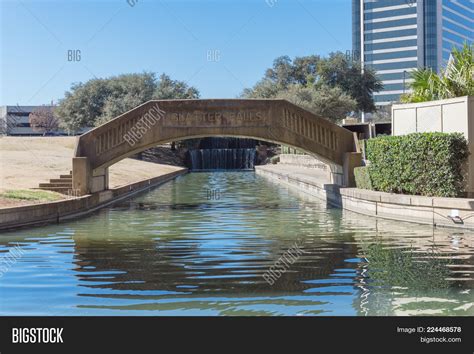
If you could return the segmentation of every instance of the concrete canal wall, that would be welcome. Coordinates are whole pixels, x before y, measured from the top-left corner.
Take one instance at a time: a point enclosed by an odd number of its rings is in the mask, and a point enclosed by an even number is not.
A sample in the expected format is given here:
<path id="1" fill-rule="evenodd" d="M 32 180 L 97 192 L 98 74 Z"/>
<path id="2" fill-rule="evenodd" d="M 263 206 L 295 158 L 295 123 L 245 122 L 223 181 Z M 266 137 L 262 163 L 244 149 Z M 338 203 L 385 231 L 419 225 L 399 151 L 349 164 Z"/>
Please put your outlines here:
<path id="1" fill-rule="evenodd" d="M 30 226 L 51 223 L 58 223 L 62 221 L 86 215 L 120 200 L 127 198 L 133 195 L 164 183 L 183 174 L 187 173 L 187 169 L 182 169 L 177 171 L 164 174 L 154 178 L 146 179 L 119 187 L 110 189 L 102 192 L 69 199 L 46 203 L 6 208 L 0 208 L 0 230 L 10 229 L 25 226 Z"/>
<path id="2" fill-rule="evenodd" d="M 365 215 L 438 226 L 470 229 L 474 229 L 474 199 L 462 198 L 445 198 L 402 195 L 351 188 L 346 188 L 324 182 L 325 173 L 318 172 L 319 169 L 298 169 L 289 166 L 275 165 L 256 166 L 256 173 L 274 180 L 280 183 L 297 188 L 326 202 L 328 206 L 338 207 Z M 186 173 L 188 169 L 183 169 L 153 178 L 81 197 L 46 203 L 6 208 L 0 208 L 0 230 L 51 223 L 57 223 L 70 219 L 84 216 L 133 195 L 164 183 Z"/>
<path id="3" fill-rule="evenodd" d="M 307 173 L 286 168 L 280 165 L 267 165 L 263 166 L 256 166 L 256 173 L 287 185 L 295 187 L 309 194 L 324 200 L 329 206 L 338 207 L 362 214 L 389 219 L 427 224 L 436 226 L 474 229 L 474 199 L 462 198 L 443 198 L 393 194 L 353 188 L 344 188 L 333 184 L 329 184 L 313 176 L 314 171 L 307 169 Z"/>

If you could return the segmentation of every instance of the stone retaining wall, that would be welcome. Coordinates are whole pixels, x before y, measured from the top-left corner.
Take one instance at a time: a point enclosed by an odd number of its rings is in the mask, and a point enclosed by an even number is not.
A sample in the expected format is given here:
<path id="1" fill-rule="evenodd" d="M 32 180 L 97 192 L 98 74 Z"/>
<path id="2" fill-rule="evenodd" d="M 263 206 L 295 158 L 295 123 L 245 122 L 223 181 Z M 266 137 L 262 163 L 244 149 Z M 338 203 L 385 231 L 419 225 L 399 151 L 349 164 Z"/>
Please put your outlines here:
<path id="1" fill-rule="evenodd" d="M 23 206 L 7 208 L 0 208 L 0 230 L 41 224 L 56 223 L 66 220 L 86 215 L 101 208 L 145 190 L 169 181 L 178 176 L 187 173 L 187 169 L 183 169 L 153 178 L 144 180 L 124 186 L 85 196 L 52 202 Z"/>
<path id="2" fill-rule="evenodd" d="M 462 198 L 445 198 L 402 195 L 351 188 L 345 188 L 330 184 L 324 184 L 312 178 L 297 177 L 284 170 L 279 171 L 263 166 L 256 166 L 256 173 L 274 179 L 280 182 L 297 188 L 323 200 L 329 205 L 345 209 L 365 215 L 438 226 L 474 229 L 474 199 Z M 455 218 L 456 222 L 448 216 L 460 216 Z"/>

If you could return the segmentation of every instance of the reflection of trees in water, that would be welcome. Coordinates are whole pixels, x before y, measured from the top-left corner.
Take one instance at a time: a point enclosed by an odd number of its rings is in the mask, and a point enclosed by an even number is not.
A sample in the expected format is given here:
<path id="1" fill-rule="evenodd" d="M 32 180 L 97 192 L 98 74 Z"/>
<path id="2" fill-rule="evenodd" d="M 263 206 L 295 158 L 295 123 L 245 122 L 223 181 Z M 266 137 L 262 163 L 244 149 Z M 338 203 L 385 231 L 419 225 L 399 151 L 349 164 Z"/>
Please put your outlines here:
<path id="1" fill-rule="evenodd" d="M 328 209 L 305 193 L 295 200 L 280 184 L 273 186 L 251 179 L 252 188 L 240 185 L 229 177 L 214 175 L 208 179 L 204 173 L 187 182 L 185 175 L 151 192 L 67 225 L 72 235 L 75 269 L 74 274 L 80 285 L 89 289 L 82 292 L 94 297 L 104 296 L 140 299 L 150 295 L 137 290 L 177 291 L 197 301 L 213 296 L 233 298 L 245 297 L 249 304 L 271 304 L 283 301 L 290 306 L 294 303 L 311 307 L 319 296 L 336 296 L 353 291 L 353 307 L 362 315 L 386 315 L 420 311 L 427 313 L 444 309 L 455 313 L 457 307 L 474 302 L 470 293 L 460 296 L 458 286 L 467 291 L 472 285 L 459 279 L 469 276 L 463 271 L 473 266 L 474 239 L 471 233 L 457 233 L 425 226 L 382 220 L 344 211 Z M 299 239 L 304 254 L 270 287 L 261 276 Z M 47 242 L 49 236 L 59 235 L 66 226 L 53 226 L 17 234 L 31 235 Z M 223 193 L 220 201 L 207 201 L 206 189 L 218 189 Z M 445 257 L 452 261 L 427 261 L 422 258 L 435 247 L 437 259 Z M 174 304 L 170 302 L 159 306 L 183 306 L 183 301 Z M 269 298 L 278 295 L 291 295 L 284 299 Z M 33 245 L 43 241 L 24 239 Z M 445 277 L 446 266 L 453 270 Z M 366 256 L 369 262 L 358 260 Z M 259 297 L 253 303 L 253 294 Z M 209 301 L 203 300 L 204 308 Z M 149 304 L 136 304 L 145 307 Z"/>
<path id="2" fill-rule="evenodd" d="M 312 286 L 301 282 L 308 280 L 328 278 L 336 268 L 348 268 L 344 260 L 355 256 L 357 249 L 354 245 L 341 242 L 324 242 L 313 236 L 304 238 L 304 254 L 270 287 L 261 276 L 285 251 L 293 246 L 296 238 L 276 238 L 272 240 L 256 237 L 237 237 L 234 242 L 231 238 L 225 240 L 225 245 L 214 248 L 210 239 L 185 236 L 176 236 L 180 231 L 173 230 L 174 236 L 155 239 L 147 237 L 134 237 L 133 242 L 129 239 L 95 237 L 87 234 L 79 234 L 75 236 L 75 263 L 79 265 L 80 279 L 88 282 L 87 286 L 112 289 L 149 290 L 162 290 L 173 291 L 185 286 L 197 293 L 204 291 L 217 293 L 280 292 L 299 292 Z M 104 284 L 104 280 L 99 274 L 109 271 L 121 271 L 108 282 Z M 188 229 L 192 227 L 192 221 L 188 219 L 181 223 L 181 228 Z M 287 225 L 290 229 L 296 227 L 297 219 Z M 160 213 L 164 220 L 169 220 L 165 213 Z M 137 224 L 135 231 L 140 234 L 140 228 Z M 83 267 L 91 267 L 89 271 Z"/>
<path id="3" fill-rule="evenodd" d="M 447 279 L 451 274 L 447 265 L 453 264 L 453 260 L 435 250 L 427 253 L 423 252 L 416 252 L 413 247 L 406 249 L 401 248 L 389 249 L 380 243 L 375 243 L 364 247 L 364 253 L 368 263 L 369 272 L 369 277 L 373 286 L 377 286 L 408 287 L 414 290 L 439 289 L 443 289 L 449 287 L 450 283 Z"/>
<path id="4" fill-rule="evenodd" d="M 360 263 L 358 272 L 360 276 L 356 286 L 361 290 L 353 305 L 360 315 L 383 315 L 408 314 L 427 314 L 444 310 L 446 314 L 465 315 L 474 311 L 474 283 L 472 271 L 474 267 L 474 234 L 470 231 L 461 231 L 445 228 L 436 228 L 431 226 L 366 217 L 344 210 L 343 215 L 344 224 L 356 230 L 353 238 L 359 247 L 358 256 L 363 258 L 367 256 L 367 248 L 371 245 L 376 245 L 372 250 L 372 259 L 378 253 L 378 267 L 383 270 L 377 274 L 370 273 L 376 264 Z M 375 286 L 372 282 L 378 275 L 379 286 Z M 456 308 L 464 305 L 468 312 Z M 383 271 L 384 267 L 389 267 L 392 271 Z M 392 281 L 399 286 L 390 286 Z M 424 259 L 425 265 L 418 264 Z M 429 270 L 432 265 L 435 271 Z M 404 273 L 407 266 L 408 272 Z"/>
<path id="5" fill-rule="evenodd" d="M 239 193 L 228 189 L 237 187 L 228 181 L 229 176 L 220 181 L 217 173 L 208 180 L 205 174 L 195 174 L 191 186 L 177 180 L 159 189 L 159 194 L 150 193 L 140 198 L 118 204 L 107 215 L 108 222 L 98 225 L 97 231 L 91 232 L 92 227 L 76 234 L 76 263 L 81 266 L 93 266 L 90 271 L 80 269 L 80 279 L 90 281 L 87 286 L 116 289 L 173 291 L 185 286 L 194 292 L 233 293 L 269 292 L 300 292 L 312 287 L 302 281 L 328 278 L 335 268 L 348 268 L 345 259 L 355 257 L 358 248 L 351 242 L 351 232 L 339 238 L 332 236 L 338 234 L 341 227 L 340 216 L 336 213 L 327 213 L 321 204 L 301 202 L 288 198 L 278 185 L 270 187 L 257 178 L 255 188 L 266 189 L 265 193 L 256 194 L 248 187 Z M 305 252 L 273 286 L 268 285 L 262 276 L 296 240 L 303 240 L 302 246 Z M 218 202 L 210 202 L 205 199 L 205 191 L 199 192 L 203 185 L 222 190 L 223 198 Z M 94 273 L 110 271 L 119 270 L 108 283 Z M 103 234 L 111 235 L 104 239 Z"/>
<path id="6" fill-rule="evenodd" d="M 474 313 L 474 299 L 470 289 L 461 290 L 465 279 L 457 280 L 451 269 L 451 266 L 461 265 L 454 255 L 447 253 L 443 247 L 439 250 L 436 244 L 432 244 L 429 251 L 426 246 L 420 250 L 413 247 L 395 247 L 390 244 L 384 244 L 379 240 L 374 243 L 362 245 L 362 251 L 367 263 L 363 265 L 361 273 L 364 277 L 360 282 L 361 295 L 354 304 L 361 315 L 412 315 L 416 314 L 433 315 L 461 314 L 466 315 Z"/>

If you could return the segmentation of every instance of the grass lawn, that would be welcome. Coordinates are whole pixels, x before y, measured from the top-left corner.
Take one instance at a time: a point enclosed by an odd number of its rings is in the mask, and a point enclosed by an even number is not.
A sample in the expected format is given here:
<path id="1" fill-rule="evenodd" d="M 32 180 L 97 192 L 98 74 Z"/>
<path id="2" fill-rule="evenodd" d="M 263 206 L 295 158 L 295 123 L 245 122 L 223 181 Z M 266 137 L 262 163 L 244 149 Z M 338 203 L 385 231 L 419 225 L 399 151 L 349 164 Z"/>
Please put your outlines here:
<path id="1" fill-rule="evenodd" d="M 53 201 L 67 198 L 68 196 L 47 191 L 37 190 L 38 184 L 47 182 L 53 178 L 57 178 L 61 174 L 67 174 L 72 168 L 72 159 L 74 152 L 76 137 L 18 137 L 6 136 L 0 138 L 0 208 L 5 208 Z M 127 158 L 109 167 L 110 187 L 114 188 L 182 169 L 181 167 L 136 160 Z"/>
<path id="2" fill-rule="evenodd" d="M 37 190 L 19 189 L 14 190 L 8 190 L 0 193 L 0 197 L 8 199 L 13 199 L 17 200 L 43 202 L 50 201 L 54 201 L 64 199 L 64 195 L 51 191 Z"/>

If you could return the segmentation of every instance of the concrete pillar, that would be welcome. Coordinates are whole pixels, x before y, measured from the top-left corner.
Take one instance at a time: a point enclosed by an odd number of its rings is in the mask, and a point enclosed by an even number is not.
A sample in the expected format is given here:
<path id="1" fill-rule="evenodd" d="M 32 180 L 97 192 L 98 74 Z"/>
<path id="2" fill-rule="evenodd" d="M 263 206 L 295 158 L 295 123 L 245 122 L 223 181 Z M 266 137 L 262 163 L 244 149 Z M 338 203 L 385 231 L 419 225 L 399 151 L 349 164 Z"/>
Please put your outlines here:
<path id="1" fill-rule="evenodd" d="M 109 181 L 108 168 L 98 168 L 93 171 L 92 174 L 91 186 L 90 187 L 91 193 L 94 193 L 103 191 L 109 188 Z"/>
<path id="2" fill-rule="evenodd" d="M 344 154 L 343 167 L 344 180 L 343 185 L 346 187 L 355 187 L 354 167 L 362 166 L 362 153 L 358 152 L 349 152 Z"/>
<path id="3" fill-rule="evenodd" d="M 90 193 L 91 181 L 92 177 L 90 169 L 89 161 L 87 157 L 74 157 L 72 160 L 72 179 L 74 194 L 82 196 Z"/>

